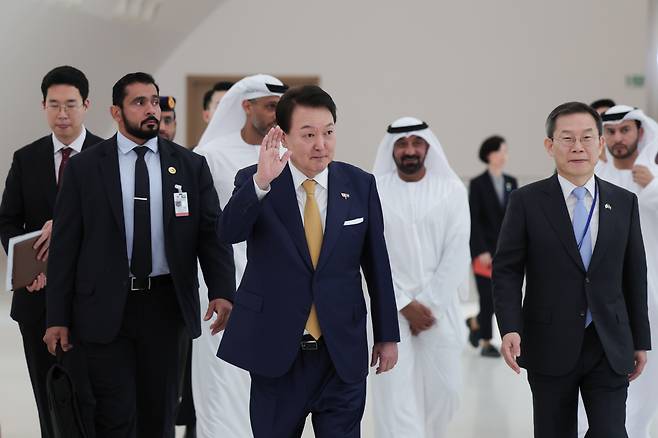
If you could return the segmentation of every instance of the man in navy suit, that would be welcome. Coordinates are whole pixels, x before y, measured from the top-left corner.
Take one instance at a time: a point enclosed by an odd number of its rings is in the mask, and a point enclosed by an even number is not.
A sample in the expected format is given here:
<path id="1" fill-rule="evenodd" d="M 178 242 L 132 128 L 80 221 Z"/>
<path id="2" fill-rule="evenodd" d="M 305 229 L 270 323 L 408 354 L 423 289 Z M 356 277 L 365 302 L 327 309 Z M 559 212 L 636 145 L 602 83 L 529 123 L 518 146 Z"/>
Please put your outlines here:
<path id="1" fill-rule="evenodd" d="M 247 242 L 247 264 L 236 298 L 234 308 L 218 352 L 219 357 L 250 372 L 252 380 L 250 410 L 252 428 L 255 438 L 301 437 L 306 416 L 312 412 L 316 437 L 359 437 L 365 401 L 368 364 L 365 303 L 360 269 L 365 273 L 370 298 L 374 338 L 371 367 L 379 363 L 377 374 L 390 370 L 396 364 L 399 335 L 396 305 L 384 235 L 381 207 L 373 176 L 351 165 L 334 161 L 336 108 L 330 96 L 317 86 L 304 86 L 287 91 L 278 103 L 276 113 L 279 126 L 270 131 L 261 144 L 258 164 L 241 170 L 236 176 L 234 193 L 224 210 L 220 234 L 227 243 Z M 281 143 L 288 149 L 282 156 L 278 150 Z"/>

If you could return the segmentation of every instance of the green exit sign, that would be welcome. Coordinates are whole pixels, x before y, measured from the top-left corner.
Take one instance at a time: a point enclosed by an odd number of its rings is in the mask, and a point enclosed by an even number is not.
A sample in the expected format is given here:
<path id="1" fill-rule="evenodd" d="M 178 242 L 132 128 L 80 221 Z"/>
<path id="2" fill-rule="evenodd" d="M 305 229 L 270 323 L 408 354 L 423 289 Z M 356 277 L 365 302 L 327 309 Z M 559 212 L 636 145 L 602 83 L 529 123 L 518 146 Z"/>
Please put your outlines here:
<path id="1" fill-rule="evenodd" d="M 645 76 L 641 74 L 629 74 L 631 75 L 626 75 L 625 79 L 625 83 L 627 87 L 634 88 L 640 88 L 644 87 L 645 81 Z"/>

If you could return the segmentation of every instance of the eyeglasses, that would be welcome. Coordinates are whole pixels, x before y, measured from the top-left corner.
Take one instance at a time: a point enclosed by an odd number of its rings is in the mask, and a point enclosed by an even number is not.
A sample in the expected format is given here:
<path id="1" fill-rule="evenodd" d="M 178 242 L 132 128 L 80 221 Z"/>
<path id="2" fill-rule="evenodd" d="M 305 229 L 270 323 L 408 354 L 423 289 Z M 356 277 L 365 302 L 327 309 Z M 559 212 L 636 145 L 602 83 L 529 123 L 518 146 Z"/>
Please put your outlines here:
<path id="1" fill-rule="evenodd" d="M 68 102 L 64 104 L 61 104 L 57 102 L 50 102 L 46 104 L 46 108 L 49 112 L 58 113 L 62 110 L 67 113 L 74 111 L 82 107 L 83 105 L 82 103 L 72 102 Z"/>
<path id="2" fill-rule="evenodd" d="M 597 141 L 597 137 L 590 135 L 585 135 L 585 136 L 578 138 L 574 136 L 562 136 L 555 138 L 551 138 L 551 140 L 556 141 L 565 146 L 571 147 L 575 145 L 577 140 L 585 147 L 589 147 L 595 145 Z"/>

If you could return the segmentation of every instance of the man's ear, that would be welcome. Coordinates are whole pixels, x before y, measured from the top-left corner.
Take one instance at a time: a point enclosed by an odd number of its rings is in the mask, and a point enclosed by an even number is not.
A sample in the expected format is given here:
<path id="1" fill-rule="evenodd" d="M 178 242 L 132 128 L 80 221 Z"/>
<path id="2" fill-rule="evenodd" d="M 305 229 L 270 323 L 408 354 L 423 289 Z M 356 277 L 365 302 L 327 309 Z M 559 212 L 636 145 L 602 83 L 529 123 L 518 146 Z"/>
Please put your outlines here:
<path id="1" fill-rule="evenodd" d="M 110 105 L 110 113 L 112 118 L 118 123 L 121 121 L 121 109 L 120 107 L 116 105 L 112 105 L 111 107 Z"/>
<path id="2" fill-rule="evenodd" d="M 553 149 L 554 145 L 554 141 L 551 138 L 547 137 L 546 137 L 544 141 L 544 145 L 547 152 L 551 157 L 554 157 L 554 153 Z"/>
<path id="3" fill-rule="evenodd" d="M 287 144 L 287 135 L 284 131 L 283 133 L 283 136 L 281 142 L 284 148 L 285 147 L 287 150 L 286 142 Z"/>
<path id="4" fill-rule="evenodd" d="M 250 100 L 243 100 L 241 104 L 242 107 L 246 115 L 249 116 L 251 112 L 251 102 L 248 101 Z"/>

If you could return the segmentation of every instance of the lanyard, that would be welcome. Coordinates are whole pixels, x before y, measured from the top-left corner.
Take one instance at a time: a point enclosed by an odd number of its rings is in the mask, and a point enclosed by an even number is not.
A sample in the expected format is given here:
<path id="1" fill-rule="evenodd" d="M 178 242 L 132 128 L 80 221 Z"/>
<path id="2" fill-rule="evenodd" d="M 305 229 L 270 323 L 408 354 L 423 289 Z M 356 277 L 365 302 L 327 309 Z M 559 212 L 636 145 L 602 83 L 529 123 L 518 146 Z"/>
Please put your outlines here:
<path id="1" fill-rule="evenodd" d="M 595 192 L 593 201 L 591 206 L 586 224 L 585 229 L 581 238 L 578 243 L 578 250 L 580 251 L 582 245 L 584 241 L 586 234 L 588 233 L 591 221 L 596 204 L 598 196 L 598 184 L 595 184 Z"/>

